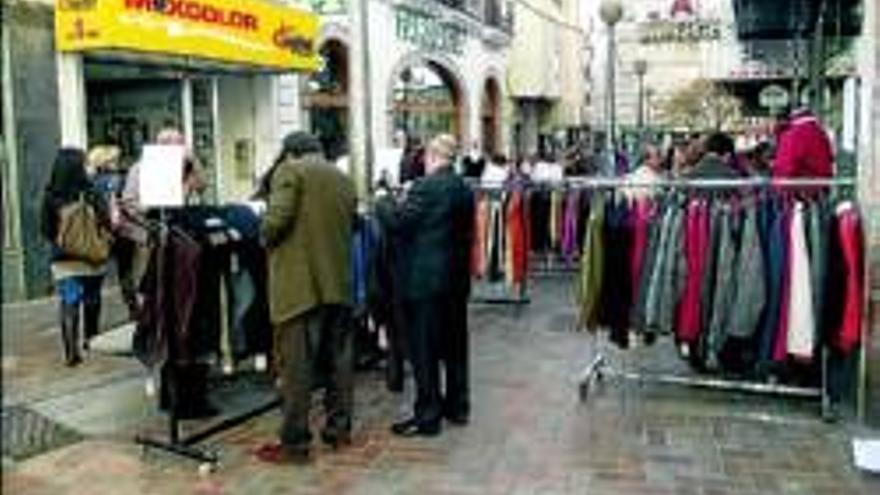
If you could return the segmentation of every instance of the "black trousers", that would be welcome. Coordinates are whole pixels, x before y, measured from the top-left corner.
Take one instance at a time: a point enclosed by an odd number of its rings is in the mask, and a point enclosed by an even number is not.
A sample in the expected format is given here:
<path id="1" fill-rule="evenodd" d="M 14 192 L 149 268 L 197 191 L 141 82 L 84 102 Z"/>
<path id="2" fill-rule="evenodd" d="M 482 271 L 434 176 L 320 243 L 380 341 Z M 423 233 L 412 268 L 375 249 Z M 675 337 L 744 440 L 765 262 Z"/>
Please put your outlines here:
<path id="1" fill-rule="evenodd" d="M 314 379 L 327 372 L 324 403 L 327 420 L 325 429 L 328 433 L 337 434 L 348 433 L 351 428 L 353 404 L 353 333 L 350 308 L 325 304 L 278 326 L 276 340 L 281 383 L 283 421 L 279 435 L 282 443 L 287 446 L 297 446 L 308 445 L 312 438 L 308 422 Z"/>
<path id="2" fill-rule="evenodd" d="M 416 400 L 414 408 L 414 417 L 419 423 L 430 427 L 438 425 L 444 415 L 467 415 L 470 411 L 469 395 L 467 311 L 467 298 L 458 296 L 444 295 L 428 299 L 408 301 L 404 304 L 407 329 L 408 356 L 413 368 L 416 387 Z M 441 387 L 441 362 L 443 366 L 443 391 Z"/>
<path id="3" fill-rule="evenodd" d="M 469 336 L 467 318 L 467 304 L 468 298 L 465 294 L 451 297 L 447 302 L 444 313 L 446 330 L 442 348 L 442 357 L 445 373 L 445 393 L 444 410 L 447 415 L 456 416 L 466 416 L 470 415 L 469 364 Z"/>
<path id="4" fill-rule="evenodd" d="M 404 366 L 407 356 L 406 320 L 403 302 L 396 301 L 389 304 L 389 310 L 384 322 L 388 343 L 388 348 L 386 374 L 386 383 L 389 391 L 397 393 L 402 392 L 404 388 L 405 370 Z"/>

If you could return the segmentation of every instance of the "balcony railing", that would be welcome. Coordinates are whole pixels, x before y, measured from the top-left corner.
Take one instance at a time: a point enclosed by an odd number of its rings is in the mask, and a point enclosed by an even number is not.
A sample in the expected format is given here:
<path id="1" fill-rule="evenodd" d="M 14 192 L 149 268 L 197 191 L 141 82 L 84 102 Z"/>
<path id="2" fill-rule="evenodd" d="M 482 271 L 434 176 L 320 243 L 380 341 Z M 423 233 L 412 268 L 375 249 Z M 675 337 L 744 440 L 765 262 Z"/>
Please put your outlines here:
<path id="1" fill-rule="evenodd" d="M 488 25 L 502 30 L 508 33 L 512 33 L 513 21 L 512 13 L 513 11 L 511 0 L 434 0 L 436 2 L 444 5 L 447 7 L 458 10 Z M 505 1 L 507 6 L 506 13 L 502 6 Z"/>

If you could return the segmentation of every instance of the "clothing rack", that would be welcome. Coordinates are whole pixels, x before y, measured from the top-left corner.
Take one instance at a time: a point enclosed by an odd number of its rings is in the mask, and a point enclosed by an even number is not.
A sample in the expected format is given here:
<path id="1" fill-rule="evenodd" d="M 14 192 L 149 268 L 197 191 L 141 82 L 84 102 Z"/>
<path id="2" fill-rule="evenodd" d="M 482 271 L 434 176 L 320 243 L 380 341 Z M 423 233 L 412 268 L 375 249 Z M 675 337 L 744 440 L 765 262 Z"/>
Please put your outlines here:
<path id="1" fill-rule="evenodd" d="M 826 381 L 829 351 L 825 345 L 821 350 L 821 383 L 819 388 L 799 387 L 768 383 L 668 374 L 649 374 L 627 370 L 617 371 L 611 368 L 609 360 L 598 344 L 598 332 L 593 332 L 593 357 L 578 376 L 578 390 L 581 401 L 586 401 L 594 384 L 610 377 L 626 381 L 672 385 L 723 391 L 732 391 L 766 395 L 820 399 L 821 415 L 824 420 L 833 420 L 831 400 L 827 393 Z M 596 178 L 571 178 L 559 183 L 538 185 L 542 187 L 560 187 L 588 189 L 623 188 L 726 190 L 741 188 L 776 188 L 783 189 L 816 187 L 839 188 L 854 187 L 857 183 L 851 178 L 815 179 L 734 179 L 662 180 L 654 182 L 641 182 L 622 179 Z M 867 324 L 863 315 L 861 327 L 862 340 L 857 385 L 858 415 L 863 418 L 865 404 Z M 864 264 L 865 298 L 870 286 L 867 277 L 867 263 Z"/>
<path id="2" fill-rule="evenodd" d="M 599 177 L 570 177 L 560 181 L 547 181 L 518 183 L 512 186 L 503 182 L 482 182 L 471 186 L 481 190 L 502 190 L 525 189 L 533 190 L 548 189 L 591 189 L 614 188 L 669 188 L 692 189 L 726 189 L 777 186 L 783 188 L 808 187 L 851 187 L 856 185 L 856 180 L 852 178 L 833 178 L 829 179 L 807 178 L 792 178 L 782 179 L 760 178 L 724 179 L 663 179 L 655 181 L 638 181 L 621 178 Z"/>
<path id="3" fill-rule="evenodd" d="M 530 304 L 531 300 L 529 294 L 528 277 L 525 277 L 520 285 L 518 290 L 514 292 L 509 291 L 505 294 L 493 295 L 474 294 L 473 288 L 469 302 L 473 304 L 484 305 L 511 305 L 519 307 Z M 475 179 L 466 179 L 465 181 L 472 191 L 500 191 L 515 190 L 509 184 L 501 183 L 485 183 Z M 477 284 L 491 287 L 493 284 Z"/>
<path id="4" fill-rule="evenodd" d="M 209 427 L 186 436 L 181 434 L 181 420 L 178 416 L 179 394 L 177 390 L 169 390 L 167 438 L 160 439 L 140 434 L 135 436 L 134 442 L 142 447 L 145 453 L 148 448 L 161 450 L 206 464 L 213 469 L 219 461 L 219 455 L 215 452 L 198 447 L 197 444 L 213 436 L 264 414 L 278 407 L 282 402 L 276 397 L 255 406 L 243 412 L 227 418 Z M 143 219 L 138 221 L 145 227 L 158 234 L 157 259 L 157 275 L 162 282 L 166 266 L 164 248 L 167 244 L 170 231 L 168 224 L 166 209 L 159 209 L 159 221 Z M 178 386 L 177 366 L 173 364 L 167 368 L 172 387 Z M 168 340 L 169 350 L 169 359 L 173 359 L 175 339 L 171 338 Z"/>

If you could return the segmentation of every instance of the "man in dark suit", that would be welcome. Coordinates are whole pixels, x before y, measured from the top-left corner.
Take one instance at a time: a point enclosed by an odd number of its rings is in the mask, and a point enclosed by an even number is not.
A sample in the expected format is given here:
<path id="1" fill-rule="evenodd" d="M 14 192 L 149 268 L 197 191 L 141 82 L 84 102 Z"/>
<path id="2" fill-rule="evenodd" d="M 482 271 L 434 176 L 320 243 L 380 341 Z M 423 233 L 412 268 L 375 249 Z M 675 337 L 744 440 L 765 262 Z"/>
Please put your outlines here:
<path id="1" fill-rule="evenodd" d="M 443 134 L 432 141 L 426 151 L 426 176 L 416 181 L 401 203 L 395 204 L 387 199 L 379 200 L 377 213 L 381 221 L 400 238 L 401 252 L 405 255 L 401 284 L 410 360 L 413 366 L 417 397 L 412 418 L 393 425 L 392 432 L 405 436 L 432 436 L 440 433 L 443 417 L 455 424 L 466 424 L 469 416 L 467 306 L 470 287 L 469 263 L 474 211 L 473 197 L 465 182 L 451 169 L 456 140 Z M 440 365 L 442 361 L 445 373 L 445 391 L 440 391 Z"/>
<path id="2" fill-rule="evenodd" d="M 327 421 L 321 436 L 324 442 L 335 447 L 350 442 L 353 400 L 353 343 L 350 312 L 352 304 L 351 248 L 356 199 L 353 182 L 322 157 L 320 141 L 310 134 L 298 132 L 285 137 L 282 154 L 266 178 L 268 200 L 262 230 L 268 250 L 270 314 L 275 330 L 276 367 L 280 378 L 283 413 L 279 444 L 263 446 L 256 454 L 261 460 L 274 463 L 308 461 L 311 439 L 308 422 L 313 375 L 321 369 L 330 372 L 325 398 Z"/>

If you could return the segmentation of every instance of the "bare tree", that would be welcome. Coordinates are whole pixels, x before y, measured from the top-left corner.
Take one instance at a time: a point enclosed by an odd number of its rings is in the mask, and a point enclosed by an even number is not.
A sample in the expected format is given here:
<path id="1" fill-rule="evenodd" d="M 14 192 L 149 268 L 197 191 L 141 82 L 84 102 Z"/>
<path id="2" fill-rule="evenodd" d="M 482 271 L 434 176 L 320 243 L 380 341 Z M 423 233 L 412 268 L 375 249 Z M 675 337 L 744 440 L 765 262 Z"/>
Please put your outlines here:
<path id="1" fill-rule="evenodd" d="M 663 105 L 664 119 L 668 125 L 679 127 L 685 127 L 692 130 L 701 129 L 727 129 L 737 126 L 742 118 L 741 112 L 742 102 L 737 98 L 719 86 L 705 79 L 697 79 L 671 95 Z"/>

